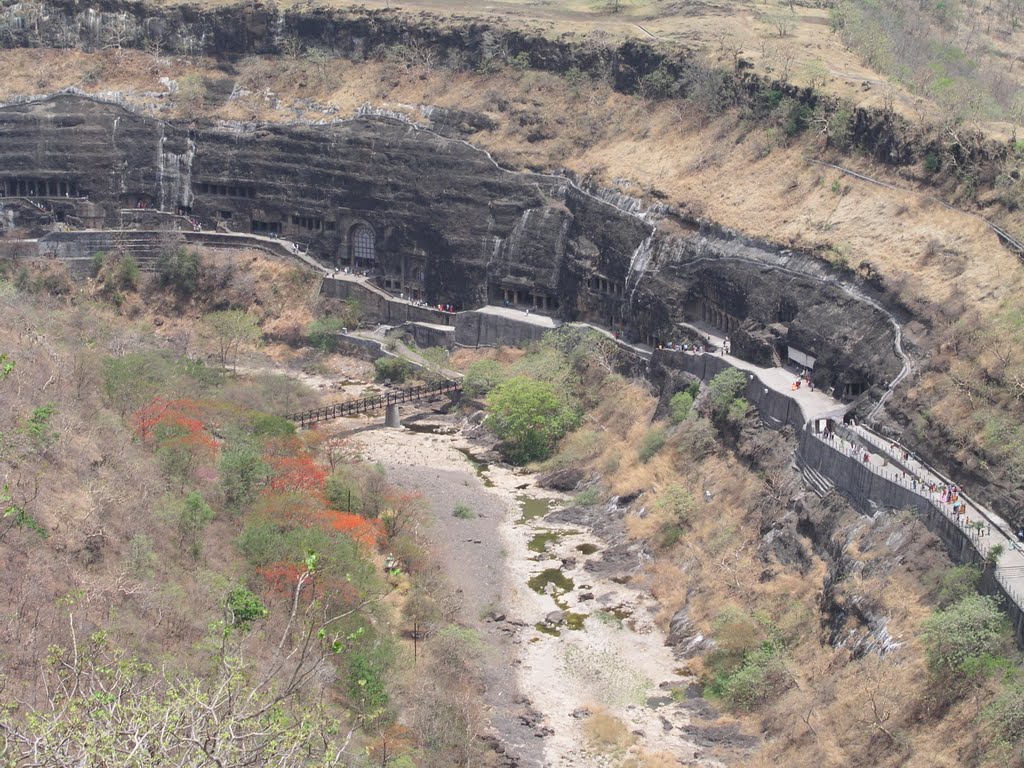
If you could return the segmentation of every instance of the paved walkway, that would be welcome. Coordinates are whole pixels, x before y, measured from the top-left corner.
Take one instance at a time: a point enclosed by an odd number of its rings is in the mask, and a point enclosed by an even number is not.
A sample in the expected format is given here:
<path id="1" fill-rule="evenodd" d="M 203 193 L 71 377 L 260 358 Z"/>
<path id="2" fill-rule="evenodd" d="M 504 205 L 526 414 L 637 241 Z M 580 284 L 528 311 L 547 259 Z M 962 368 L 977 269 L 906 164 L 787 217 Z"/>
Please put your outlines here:
<path id="1" fill-rule="evenodd" d="M 831 448 L 856 459 L 875 474 L 902 486 L 926 499 L 975 543 L 980 553 L 985 556 L 997 545 L 1003 548 L 996 571 L 997 578 L 1017 605 L 1024 608 L 1024 546 L 1016 538 L 1011 526 L 1001 517 L 961 493 L 959 498 L 967 504 L 966 512 L 959 514 L 953 513 L 952 502 L 942 502 L 941 487 L 953 482 L 914 457 L 910 449 L 886 439 L 861 425 L 841 428 L 832 440 L 824 440 L 821 435 L 814 435 Z M 911 455 L 909 459 L 903 460 L 904 451 Z M 939 490 L 930 491 L 931 484 Z"/>
<path id="2" fill-rule="evenodd" d="M 920 494 L 975 542 L 980 553 L 985 556 L 996 544 L 1003 547 L 995 575 L 1016 604 L 1024 609 L 1024 547 L 1016 539 L 1010 525 L 1000 517 L 961 494 L 968 507 L 966 514 L 954 515 L 951 503 L 943 503 L 938 492 L 928 491 L 927 485 L 941 486 L 953 482 L 930 467 L 914 459 L 902 463 L 903 446 L 892 448 L 893 444 L 865 427 L 856 426 L 846 440 L 839 436 L 824 443 L 833 449 L 861 460 L 873 472 Z M 754 375 L 762 385 L 797 402 L 805 422 L 823 418 L 841 419 L 849 406 L 820 391 L 812 391 L 805 385 L 794 391 L 793 384 L 798 378 L 796 373 L 781 367 L 762 367 L 721 352 L 726 338 L 717 330 L 702 324 L 681 323 L 681 327 L 688 328 L 703 338 L 712 351 L 702 353 L 718 357 L 738 369 Z M 476 311 L 548 328 L 557 328 L 561 323 L 552 317 L 511 307 L 487 305 Z M 587 323 L 576 322 L 571 325 L 589 328 L 615 341 L 617 345 L 649 360 L 653 353 L 650 346 L 625 342 L 606 329 Z M 374 284 L 370 278 L 342 273 L 335 277 L 362 283 L 392 301 L 412 303 L 393 296 Z M 431 367 L 423 357 L 399 342 L 395 352 L 420 364 Z M 384 342 L 381 329 L 375 332 L 358 332 L 362 336 Z M 441 373 L 452 378 L 462 378 L 457 372 L 442 369 Z"/>
<path id="3" fill-rule="evenodd" d="M 791 398 L 799 404 L 805 422 L 822 418 L 841 418 L 849 406 L 834 399 L 824 392 L 812 390 L 805 383 L 797 390 L 793 390 L 793 383 L 799 378 L 798 374 L 782 367 L 765 368 L 721 352 L 726 337 L 717 330 L 702 324 L 679 323 L 681 326 L 691 329 L 707 341 L 716 351 L 712 353 L 739 369 L 754 374 L 766 387 Z"/>
<path id="4" fill-rule="evenodd" d="M 476 310 L 478 313 L 504 317 L 539 327 L 552 328 L 558 327 L 563 323 L 550 316 L 541 314 L 531 311 L 527 313 L 525 309 L 492 305 L 486 305 Z"/>

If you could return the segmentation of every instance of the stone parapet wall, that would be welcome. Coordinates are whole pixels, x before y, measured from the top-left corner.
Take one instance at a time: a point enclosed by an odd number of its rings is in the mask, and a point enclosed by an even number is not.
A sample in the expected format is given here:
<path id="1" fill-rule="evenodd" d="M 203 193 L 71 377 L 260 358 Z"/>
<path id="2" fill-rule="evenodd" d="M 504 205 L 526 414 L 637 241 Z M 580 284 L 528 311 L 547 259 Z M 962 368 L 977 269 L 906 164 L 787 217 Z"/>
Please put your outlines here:
<path id="1" fill-rule="evenodd" d="M 809 423 L 801 430 L 797 454 L 798 461 L 830 479 L 838 490 L 863 514 L 871 516 L 880 508 L 913 510 L 927 528 L 940 539 L 953 561 L 959 564 L 984 564 L 984 556 L 970 536 L 947 516 L 929 499 L 915 491 L 876 473 L 855 457 L 842 453 L 815 436 Z M 991 567 L 985 567 L 978 591 L 998 598 L 1009 617 L 1018 645 L 1024 649 L 1024 612 L 999 580 Z"/>

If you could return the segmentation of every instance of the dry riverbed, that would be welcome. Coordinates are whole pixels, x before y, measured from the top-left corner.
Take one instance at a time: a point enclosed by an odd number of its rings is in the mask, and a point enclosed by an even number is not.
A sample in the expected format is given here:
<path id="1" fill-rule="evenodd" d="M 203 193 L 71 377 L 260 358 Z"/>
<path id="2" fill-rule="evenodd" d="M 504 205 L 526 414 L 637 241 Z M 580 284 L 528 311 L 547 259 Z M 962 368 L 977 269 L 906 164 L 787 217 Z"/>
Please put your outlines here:
<path id="1" fill-rule="evenodd" d="M 653 619 L 657 606 L 649 595 L 624 583 L 616 568 L 595 567 L 612 542 L 601 539 L 583 514 L 574 519 L 570 497 L 536 487 L 535 477 L 503 466 L 488 467 L 472 459 L 470 443 L 442 418 L 439 432 L 371 428 L 354 436 L 365 458 L 385 465 L 393 482 L 423 492 L 430 502 L 433 520 L 427 533 L 452 583 L 462 592 L 461 622 L 477 630 L 485 645 L 484 672 L 489 720 L 506 765 L 587 768 L 626 766 L 722 765 L 717 747 L 735 740 L 732 726 L 700 720 L 708 711 L 705 701 L 688 696 L 690 680 L 675 673 L 679 666 Z M 622 738 L 614 744 L 596 742 L 592 732 L 605 713 L 620 721 Z M 474 516 L 463 520 L 452 514 L 458 504 L 469 508 Z M 544 517 L 555 508 L 566 522 L 551 522 Z"/>

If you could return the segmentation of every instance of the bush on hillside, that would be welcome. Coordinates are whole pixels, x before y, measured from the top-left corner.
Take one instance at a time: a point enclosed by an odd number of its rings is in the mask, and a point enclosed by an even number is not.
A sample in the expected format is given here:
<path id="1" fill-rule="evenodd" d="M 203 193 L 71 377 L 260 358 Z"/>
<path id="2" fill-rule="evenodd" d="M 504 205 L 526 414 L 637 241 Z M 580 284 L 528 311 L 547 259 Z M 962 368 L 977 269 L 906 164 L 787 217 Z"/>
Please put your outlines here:
<path id="1" fill-rule="evenodd" d="M 677 393 L 671 398 L 669 405 L 669 413 L 670 419 L 673 424 L 678 424 L 688 419 L 691 414 L 694 399 L 690 392 L 685 390 Z"/>
<path id="2" fill-rule="evenodd" d="M 982 575 L 981 569 L 975 565 L 968 564 L 952 567 L 945 571 L 941 577 L 938 603 L 940 608 L 946 608 L 969 596 L 975 595 Z"/>
<path id="3" fill-rule="evenodd" d="M 337 335 L 344 326 L 341 318 L 329 317 L 324 317 L 311 322 L 307 328 L 306 333 L 307 341 L 310 346 L 324 353 L 330 353 L 336 351 Z"/>
<path id="4" fill-rule="evenodd" d="M 519 464 L 542 460 L 548 457 L 559 440 L 578 425 L 579 417 L 575 410 L 564 397 L 559 394 L 551 384 L 517 375 L 494 388 L 488 397 L 489 415 L 485 423 L 505 442 L 503 448 L 510 461 Z"/>
<path id="5" fill-rule="evenodd" d="M 187 298 L 193 295 L 198 288 L 202 269 L 202 258 L 198 251 L 192 251 L 182 248 L 174 250 L 166 250 L 159 257 L 156 266 L 156 270 L 160 285 L 171 290 L 181 298 Z"/>
<path id="6" fill-rule="evenodd" d="M 638 456 L 641 463 L 646 463 L 656 455 L 664 446 L 667 438 L 667 433 L 665 427 L 652 427 L 644 436 L 639 447 Z"/>
<path id="7" fill-rule="evenodd" d="M 936 611 L 923 622 L 923 636 L 929 668 L 935 681 L 951 692 L 955 693 L 985 678 L 1005 663 L 1006 654 L 1009 648 L 1009 623 L 992 597 L 972 595 L 963 598 L 945 609 Z"/>
<path id="8" fill-rule="evenodd" d="M 505 379 L 506 375 L 501 364 L 494 360 L 485 359 L 474 362 L 467 369 L 463 381 L 463 389 L 466 395 L 474 397 L 485 395 Z"/>
<path id="9" fill-rule="evenodd" d="M 410 375 L 412 371 L 412 367 L 410 363 L 404 359 L 387 356 L 376 359 L 374 366 L 376 374 L 376 379 L 381 382 L 385 381 L 389 381 L 393 384 L 404 382 Z"/>

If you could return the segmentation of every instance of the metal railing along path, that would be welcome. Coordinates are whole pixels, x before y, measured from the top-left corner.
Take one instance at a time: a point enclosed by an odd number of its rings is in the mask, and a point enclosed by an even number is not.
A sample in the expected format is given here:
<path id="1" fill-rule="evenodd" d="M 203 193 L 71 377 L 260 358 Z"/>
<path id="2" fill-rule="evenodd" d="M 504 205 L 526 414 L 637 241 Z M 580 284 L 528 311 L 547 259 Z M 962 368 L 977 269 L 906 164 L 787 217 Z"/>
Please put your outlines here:
<path id="1" fill-rule="evenodd" d="M 287 419 L 295 422 L 302 428 L 312 424 L 339 418 L 367 413 L 382 409 L 392 405 L 415 402 L 461 391 L 462 383 L 451 379 L 428 384 L 415 386 L 378 395 L 333 404 L 296 413 L 285 415 Z"/>
<path id="2" fill-rule="evenodd" d="M 862 442 L 850 440 L 851 435 L 848 429 L 837 430 L 832 440 L 826 440 L 819 434 L 811 432 L 817 439 L 834 450 L 856 460 L 875 475 L 911 491 L 927 500 L 931 506 L 957 527 L 971 541 L 981 557 L 987 556 L 996 545 L 1001 545 L 1004 556 L 994 568 L 994 576 L 1008 596 L 1019 608 L 1024 609 L 1024 566 L 1013 563 L 1019 553 L 1024 554 L 1024 548 L 1005 527 L 1005 522 L 960 492 L 958 496 L 965 504 L 964 512 L 954 513 L 952 501 L 944 500 L 940 486 L 950 484 L 946 478 L 931 467 L 918 459 L 913 459 L 906 463 L 918 465 L 904 467 L 885 450 L 885 446 L 871 440 L 874 451 L 867 449 Z M 858 425 L 858 437 L 865 438 L 863 425 Z M 884 443 L 884 438 L 872 432 L 873 437 Z M 884 461 L 880 466 L 876 460 Z"/>

